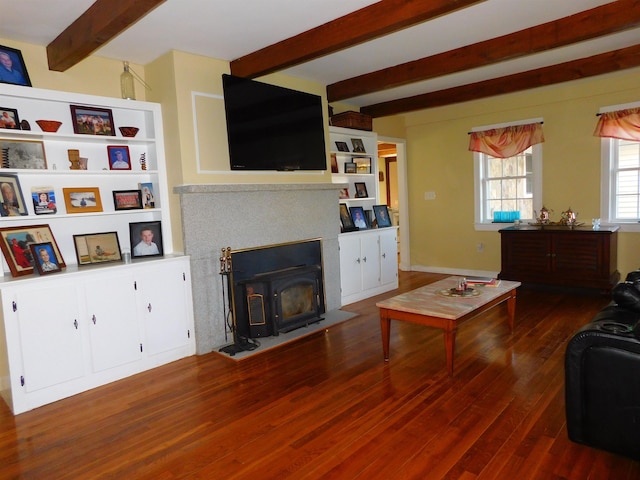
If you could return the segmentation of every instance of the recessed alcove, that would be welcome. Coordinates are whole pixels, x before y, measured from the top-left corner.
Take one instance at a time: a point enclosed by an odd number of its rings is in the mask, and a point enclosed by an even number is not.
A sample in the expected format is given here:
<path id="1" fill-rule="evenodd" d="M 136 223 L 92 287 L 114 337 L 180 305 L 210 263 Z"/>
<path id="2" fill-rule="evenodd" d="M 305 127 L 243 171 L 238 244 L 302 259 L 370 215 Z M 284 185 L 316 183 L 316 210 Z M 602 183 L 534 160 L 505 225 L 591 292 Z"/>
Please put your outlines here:
<path id="1" fill-rule="evenodd" d="M 305 183 L 301 184 L 201 184 L 176 186 L 173 191 L 180 195 L 183 237 L 185 254 L 190 255 L 193 292 L 197 353 L 204 354 L 232 341 L 230 334 L 225 337 L 225 312 L 219 259 L 223 248 L 229 247 L 233 250 L 244 249 L 321 238 L 327 312 L 340 307 L 340 270 L 338 244 L 339 226 L 339 191 L 345 185 L 328 183 Z"/>

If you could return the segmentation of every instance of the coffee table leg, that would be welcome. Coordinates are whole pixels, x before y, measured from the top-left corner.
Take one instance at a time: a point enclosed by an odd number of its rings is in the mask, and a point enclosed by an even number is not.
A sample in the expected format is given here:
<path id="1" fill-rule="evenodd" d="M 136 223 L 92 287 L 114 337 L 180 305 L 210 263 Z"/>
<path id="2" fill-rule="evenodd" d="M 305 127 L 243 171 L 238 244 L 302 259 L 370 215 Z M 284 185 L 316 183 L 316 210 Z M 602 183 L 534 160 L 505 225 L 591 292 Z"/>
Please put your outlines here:
<path id="1" fill-rule="evenodd" d="M 454 366 L 455 341 L 456 329 L 455 325 L 449 323 L 444 329 L 444 336 L 446 359 L 446 363 L 448 371 L 450 377 L 453 376 Z"/>
<path id="2" fill-rule="evenodd" d="M 511 296 L 508 298 L 507 303 L 508 323 L 510 328 L 510 332 L 513 333 L 514 329 L 515 316 L 516 304 L 516 292 L 514 288 Z"/>
<path id="3" fill-rule="evenodd" d="M 389 362 L 389 354 L 390 332 L 390 322 L 391 320 L 386 309 L 380 309 L 380 322 L 382 338 L 383 353 L 385 362 Z"/>

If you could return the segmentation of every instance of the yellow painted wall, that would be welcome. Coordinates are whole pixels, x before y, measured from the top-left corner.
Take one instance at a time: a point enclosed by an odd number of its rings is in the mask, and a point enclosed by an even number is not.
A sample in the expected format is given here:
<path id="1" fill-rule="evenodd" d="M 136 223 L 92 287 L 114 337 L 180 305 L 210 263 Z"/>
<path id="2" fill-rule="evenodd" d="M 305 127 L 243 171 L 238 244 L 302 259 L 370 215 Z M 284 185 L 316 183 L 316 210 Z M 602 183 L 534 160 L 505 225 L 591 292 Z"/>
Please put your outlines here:
<path id="1" fill-rule="evenodd" d="M 376 120 L 374 126 L 379 135 L 387 135 L 407 138 L 407 149 L 411 262 L 416 268 L 442 270 L 478 270 L 498 272 L 500 268 L 500 240 L 498 232 L 479 232 L 474 230 L 474 189 L 473 156 L 468 150 L 468 132 L 473 127 L 539 117 L 543 117 L 546 141 L 543 145 L 543 204 L 555 211 L 552 219 L 558 220 L 561 212 L 570 207 L 577 212 L 579 222 L 600 216 L 600 140 L 592 135 L 597 119 L 596 114 L 601 106 L 640 101 L 640 68 L 593 78 L 455 105 L 424 110 L 400 116 Z M 640 266 L 640 233 L 619 233 L 618 267 L 623 275 Z M 436 192 L 436 200 L 424 200 L 424 194 L 427 190 Z M 403 134 L 397 130 L 402 122 L 396 117 L 402 117 L 405 129 Z M 479 243 L 485 245 L 482 253 L 476 250 Z"/>

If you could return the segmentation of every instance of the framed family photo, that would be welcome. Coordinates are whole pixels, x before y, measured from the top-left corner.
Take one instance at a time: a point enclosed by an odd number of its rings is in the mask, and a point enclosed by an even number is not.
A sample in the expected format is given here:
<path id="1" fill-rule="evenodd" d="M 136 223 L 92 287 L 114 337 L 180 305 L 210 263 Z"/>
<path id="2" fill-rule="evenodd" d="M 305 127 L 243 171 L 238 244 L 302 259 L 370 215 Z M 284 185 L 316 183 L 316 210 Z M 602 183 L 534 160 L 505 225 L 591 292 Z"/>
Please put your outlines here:
<path id="1" fill-rule="evenodd" d="M 135 222 L 129 224 L 130 236 L 130 244 L 132 248 L 132 258 L 163 256 L 163 250 L 161 221 L 151 221 L 147 222 Z"/>
<path id="2" fill-rule="evenodd" d="M 2 153 L 2 168 L 23 169 L 47 169 L 47 165 L 44 144 L 42 141 L 27 140 L 16 140 L 0 139 L 0 150 Z"/>
<path id="3" fill-rule="evenodd" d="M 34 263 L 35 270 L 41 275 L 52 273 L 60 272 L 61 268 L 58 262 L 51 242 L 43 242 L 29 245 Z"/>
<path id="4" fill-rule="evenodd" d="M 142 199 L 142 194 L 140 190 L 121 190 L 119 191 L 112 191 L 113 195 L 114 205 L 115 210 L 124 210 L 141 209 L 143 208 Z"/>
<path id="5" fill-rule="evenodd" d="M 367 189 L 366 184 L 365 182 L 354 182 L 355 190 L 355 197 L 358 198 L 366 198 L 368 197 L 368 193 Z"/>
<path id="6" fill-rule="evenodd" d="M 56 199 L 54 189 L 52 186 L 41 186 L 39 187 L 32 187 L 31 194 L 32 200 L 34 207 L 34 211 L 36 215 L 51 214 L 55 214 L 57 211 Z"/>
<path id="7" fill-rule="evenodd" d="M 340 218 L 342 230 L 343 232 L 347 232 L 357 230 L 350 215 L 348 208 L 346 204 L 341 203 L 339 207 L 340 211 Z"/>
<path id="8" fill-rule="evenodd" d="M 54 237 L 48 225 L 35 225 L 31 226 L 7 227 L 0 228 L 0 247 L 8 265 L 12 276 L 17 277 L 27 275 L 33 273 L 34 269 L 34 258 L 30 246 L 33 244 L 50 243 L 52 252 L 56 263 L 60 268 L 65 268 L 66 265 L 61 254 Z"/>
<path id="9" fill-rule="evenodd" d="M 0 214 L 2 217 L 19 216 L 24 216 L 28 215 L 22 192 L 18 178 L 18 176 L 13 174 L 0 174 Z"/>
<path id="10" fill-rule="evenodd" d="M 93 107 L 70 105 L 74 133 L 88 135 L 96 135 L 115 136 L 115 130 L 112 113 L 113 110 Z"/>
<path id="11" fill-rule="evenodd" d="M 374 205 L 373 210 L 377 224 L 378 228 L 392 227 L 392 224 L 387 205 Z"/>
<path id="12" fill-rule="evenodd" d="M 31 87 L 31 83 L 24 61 L 21 51 L 16 49 L 1 45 L 0 46 L 0 82 Z"/>
<path id="13" fill-rule="evenodd" d="M 0 128 L 9 129 L 20 129 L 20 122 L 17 109 L 15 109 L 4 107 L 0 107 Z"/>
<path id="14" fill-rule="evenodd" d="M 72 214 L 78 213 L 101 212 L 103 211 L 99 189 L 98 187 L 81 187 L 77 188 L 63 188 L 63 194 L 67 213 Z"/>
<path id="15" fill-rule="evenodd" d="M 362 230 L 369 229 L 369 225 L 363 207 L 359 206 L 354 206 L 349 208 L 350 215 L 353 221 L 354 226 L 358 229 Z"/>
<path id="16" fill-rule="evenodd" d="M 109 168 L 112 170 L 131 170 L 131 162 L 130 157 L 129 150 L 128 146 L 107 146 L 108 155 L 109 159 Z"/>
<path id="17" fill-rule="evenodd" d="M 107 232 L 103 233 L 97 233 L 77 235 L 73 236 L 74 243 L 78 265 L 84 265 L 101 263 L 118 261 L 122 260 L 119 240 L 116 232 Z"/>

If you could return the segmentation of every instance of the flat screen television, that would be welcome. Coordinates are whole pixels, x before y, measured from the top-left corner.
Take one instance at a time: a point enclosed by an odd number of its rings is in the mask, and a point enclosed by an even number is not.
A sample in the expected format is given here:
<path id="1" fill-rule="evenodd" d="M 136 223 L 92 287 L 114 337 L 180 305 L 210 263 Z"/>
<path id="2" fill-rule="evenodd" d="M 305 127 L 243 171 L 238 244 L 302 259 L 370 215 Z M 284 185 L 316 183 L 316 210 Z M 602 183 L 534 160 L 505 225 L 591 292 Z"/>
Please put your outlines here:
<path id="1" fill-rule="evenodd" d="M 223 74 L 223 87 L 231 170 L 243 170 L 247 171 L 266 170 L 290 171 L 305 170 L 326 170 L 326 159 L 322 102 L 319 96 L 231 75 Z"/>

